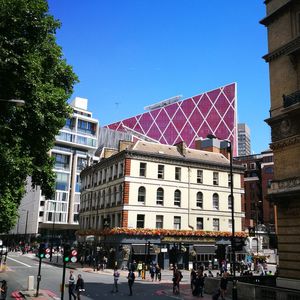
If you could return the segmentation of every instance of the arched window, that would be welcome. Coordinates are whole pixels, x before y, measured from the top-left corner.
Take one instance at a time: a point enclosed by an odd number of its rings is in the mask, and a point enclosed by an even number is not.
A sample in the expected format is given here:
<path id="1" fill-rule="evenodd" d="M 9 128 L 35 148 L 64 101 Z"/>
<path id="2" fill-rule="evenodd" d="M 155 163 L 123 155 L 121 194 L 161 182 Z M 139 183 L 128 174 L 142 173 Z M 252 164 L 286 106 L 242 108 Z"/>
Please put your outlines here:
<path id="1" fill-rule="evenodd" d="M 232 208 L 232 199 L 230 194 L 228 197 L 228 209 L 231 210 Z"/>
<path id="2" fill-rule="evenodd" d="M 174 195 L 174 205 L 180 207 L 181 205 L 181 191 L 179 190 L 175 190 Z"/>
<path id="3" fill-rule="evenodd" d="M 216 193 L 214 193 L 213 196 L 213 208 L 217 210 L 219 210 L 219 195 Z"/>
<path id="4" fill-rule="evenodd" d="M 203 207 L 203 194 L 202 192 L 198 192 L 197 195 L 196 201 L 196 205 L 197 207 L 202 209 Z"/>
<path id="5" fill-rule="evenodd" d="M 163 205 L 164 199 L 164 190 L 162 188 L 158 188 L 157 191 L 157 197 L 156 204 L 159 205 Z"/>
<path id="6" fill-rule="evenodd" d="M 138 192 L 138 202 L 145 203 L 146 190 L 144 186 L 140 186 L 142 187 L 139 187 Z"/>

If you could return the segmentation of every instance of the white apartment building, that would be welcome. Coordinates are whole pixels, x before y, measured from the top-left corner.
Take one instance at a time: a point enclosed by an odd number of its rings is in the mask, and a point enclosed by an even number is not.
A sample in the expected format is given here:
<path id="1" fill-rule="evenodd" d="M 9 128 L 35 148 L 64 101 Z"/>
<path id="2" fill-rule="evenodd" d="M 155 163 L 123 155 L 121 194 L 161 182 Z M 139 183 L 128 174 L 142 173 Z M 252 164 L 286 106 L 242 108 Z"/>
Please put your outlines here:
<path id="1" fill-rule="evenodd" d="M 81 174 L 82 186 L 79 236 L 82 242 L 87 236 L 94 235 L 97 242 L 105 248 L 111 246 L 116 249 L 116 243 L 125 247 L 132 244 L 131 254 L 140 260 L 147 252 L 145 244 L 150 241 L 155 247 L 169 249 L 162 258 L 156 257 L 162 266 L 166 259 L 173 260 L 171 250 L 179 246 L 189 250 L 193 247 L 200 248 L 206 247 L 208 257 L 198 260 L 205 261 L 210 259 L 215 251 L 215 242 L 219 239 L 228 239 L 232 228 L 230 187 L 231 183 L 229 160 L 218 149 L 218 153 L 187 148 L 183 142 L 173 146 L 165 145 L 142 141 L 134 143 L 128 142 L 120 142 L 119 150 L 103 149 L 99 162 L 83 170 Z M 241 233 L 244 214 L 242 210 L 243 194 L 243 167 L 233 165 L 233 187 L 235 231 Z M 183 254 L 181 263 L 186 264 L 188 259 Z M 103 227 L 116 228 L 111 230 L 111 236 L 108 229 Z M 163 252 L 156 251 L 158 256 Z"/>
<path id="2" fill-rule="evenodd" d="M 238 126 L 238 156 L 246 156 L 251 155 L 251 146 L 250 129 L 247 124 L 243 123 L 239 123 Z"/>
<path id="3" fill-rule="evenodd" d="M 56 137 L 55 145 L 49 154 L 55 158 L 54 171 L 56 175 L 56 190 L 52 199 L 46 199 L 42 195 L 39 187 L 32 190 L 29 177 L 28 182 L 26 195 L 22 200 L 19 209 L 19 218 L 15 228 L 10 232 L 13 234 L 22 235 L 27 234 L 26 241 L 31 236 L 36 236 L 39 234 L 48 240 L 53 236 L 59 240 L 74 240 L 75 236 L 74 233 L 79 227 L 78 223 L 80 200 L 80 172 L 92 159 L 98 145 L 98 135 L 99 127 L 98 120 L 92 118 L 92 113 L 87 110 L 88 100 L 83 98 L 76 97 L 70 104 L 73 111 L 72 115 L 66 122 L 65 126 L 61 129 Z"/>

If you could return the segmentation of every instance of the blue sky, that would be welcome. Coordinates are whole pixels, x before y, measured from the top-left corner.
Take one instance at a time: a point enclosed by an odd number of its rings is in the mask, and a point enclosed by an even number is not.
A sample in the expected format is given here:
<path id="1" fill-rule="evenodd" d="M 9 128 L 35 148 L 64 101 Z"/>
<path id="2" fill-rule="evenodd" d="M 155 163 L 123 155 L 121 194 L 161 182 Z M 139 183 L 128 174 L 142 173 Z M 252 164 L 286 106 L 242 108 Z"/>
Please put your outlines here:
<path id="1" fill-rule="evenodd" d="M 50 13 L 62 22 L 62 27 L 57 33 L 57 43 L 62 46 L 66 61 L 72 65 L 80 81 L 75 87 L 73 97 L 77 96 L 89 99 L 89 109 L 102 126 L 144 112 L 143 107 L 176 95 L 181 95 L 185 98 L 237 81 L 238 103 L 238 122 L 247 123 L 251 130 L 252 152 L 258 153 L 268 148 L 270 141 L 270 130 L 264 119 L 268 118 L 270 105 L 268 66 L 261 57 L 267 53 L 267 30 L 259 22 L 265 15 L 265 6 L 262 0 L 241 1 L 237 0 L 224 1 L 218 0 L 79 0 L 49 0 Z"/>

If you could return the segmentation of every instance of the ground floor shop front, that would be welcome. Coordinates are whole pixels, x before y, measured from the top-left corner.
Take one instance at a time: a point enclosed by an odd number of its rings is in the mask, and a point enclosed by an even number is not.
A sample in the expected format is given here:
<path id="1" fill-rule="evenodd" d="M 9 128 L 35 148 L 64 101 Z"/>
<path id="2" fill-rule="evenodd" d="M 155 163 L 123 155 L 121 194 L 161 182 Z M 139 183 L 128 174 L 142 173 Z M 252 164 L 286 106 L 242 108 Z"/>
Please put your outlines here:
<path id="1" fill-rule="evenodd" d="M 140 263 L 145 267 L 153 264 L 157 264 L 164 269 L 169 269 L 175 266 L 181 269 L 185 269 L 198 268 L 202 266 L 206 269 L 218 269 L 221 261 L 224 257 L 218 257 L 218 242 L 220 239 L 227 241 L 230 245 L 230 237 L 218 236 L 217 235 L 212 237 L 187 235 L 182 236 L 174 235 L 160 235 L 140 234 L 136 235 L 123 233 L 119 234 L 110 234 L 106 232 L 102 235 L 78 235 L 78 244 L 79 250 L 85 257 L 89 256 L 96 263 L 103 261 L 104 257 L 107 259 L 108 266 L 112 267 L 114 266 L 125 269 L 135 267 Z"/>

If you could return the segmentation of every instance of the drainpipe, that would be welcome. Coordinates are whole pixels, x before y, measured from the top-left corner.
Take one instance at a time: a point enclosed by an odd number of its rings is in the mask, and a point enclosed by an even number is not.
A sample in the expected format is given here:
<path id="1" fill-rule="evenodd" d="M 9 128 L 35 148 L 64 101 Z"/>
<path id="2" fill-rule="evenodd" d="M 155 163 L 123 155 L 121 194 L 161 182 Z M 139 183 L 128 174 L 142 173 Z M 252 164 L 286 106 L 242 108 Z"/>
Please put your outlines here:
<path id="1" fill-rule="evenodd" d="M 193 230 L 194 230 L 194 228 L 191 224 L 190 220 L 191 218 L 191 210 L 190 195 L 190 177 L 191 169 L 192 168 L 188 167 L 188 227 Z"/>

